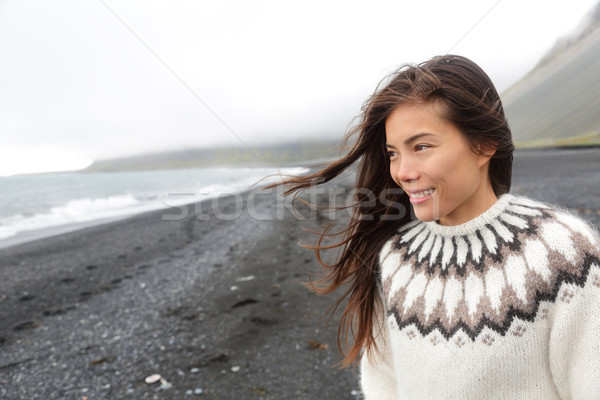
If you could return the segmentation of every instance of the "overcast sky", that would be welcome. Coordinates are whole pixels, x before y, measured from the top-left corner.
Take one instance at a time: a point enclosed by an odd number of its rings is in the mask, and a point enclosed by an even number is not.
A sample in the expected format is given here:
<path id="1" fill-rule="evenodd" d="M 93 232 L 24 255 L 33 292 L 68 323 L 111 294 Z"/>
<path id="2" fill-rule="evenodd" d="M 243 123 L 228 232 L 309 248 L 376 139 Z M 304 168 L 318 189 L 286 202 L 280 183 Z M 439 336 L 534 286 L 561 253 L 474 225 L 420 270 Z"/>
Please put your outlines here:
<path id="1" fill-rule="evenodd" d="M 340 137 L 380 79 L 403 63 L 424 61 L 429 57 L 450 52 L 471 58 L 485 69 L 501 92 L 530 70 L 559 37 L 573 30 L 597 0 L 544 1 L 540 0 L 338 1 L 126 1 L 48 1 L 0 0 L 0 174 L 74 168 L 97 159 L 181 148 L 264 143 L 303 137 Z"/>

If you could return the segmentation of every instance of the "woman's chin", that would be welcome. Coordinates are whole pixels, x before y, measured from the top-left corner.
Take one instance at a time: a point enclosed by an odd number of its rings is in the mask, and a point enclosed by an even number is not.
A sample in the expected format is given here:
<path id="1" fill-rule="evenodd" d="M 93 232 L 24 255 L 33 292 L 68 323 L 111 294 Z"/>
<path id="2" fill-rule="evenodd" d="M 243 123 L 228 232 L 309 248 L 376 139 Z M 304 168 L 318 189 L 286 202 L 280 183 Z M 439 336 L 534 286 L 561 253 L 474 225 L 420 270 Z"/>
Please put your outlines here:
<path id="1" fill-rule="evenodd" d="M 436 220 L 432 214 L 432 213 L 423 212 L 415 211 L 415 215 L 417 219 L 423 222 L 430 222 Z"/>

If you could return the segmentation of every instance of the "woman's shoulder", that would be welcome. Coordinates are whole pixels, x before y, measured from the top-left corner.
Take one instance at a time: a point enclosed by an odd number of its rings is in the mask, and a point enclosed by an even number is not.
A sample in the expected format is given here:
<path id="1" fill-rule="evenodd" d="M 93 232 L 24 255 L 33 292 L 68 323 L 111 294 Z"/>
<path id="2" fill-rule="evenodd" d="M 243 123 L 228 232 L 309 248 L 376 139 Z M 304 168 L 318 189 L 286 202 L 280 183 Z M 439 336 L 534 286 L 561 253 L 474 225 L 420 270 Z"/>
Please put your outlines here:
<path id="1" fill-rule="evenodd" d="M 513 241 L 506 244 L 510 251 L 505 252 L 513 256 L 505 258 L 507 266 L 516 259 L 523 260 L 527 268 L 546 277 L 551 276 L 556 279 L 576 282 L 584 280 L 592 268 L 600 272 L 600 231 L 591 222 L 577 213 L 574 209 L 567 207 L 564 203 L 535 199 L 530 196 L 510 194 L 508 204 L 502 222 L 512 222 L 519 226 L 519 221 L 510 218 L 520 219 L 523 223 L 520 228 L 516 229 Z"/>
<path id="2" fill-rule="evenodd" d="M 600 230 L 588 220 L 563 203 L 539 200 L 522 195 L 512 195 L 511 206 L 507 209 L 510 211 L 516 207 L 526 207 L 540 211 L 540 221 L 538 225 L 540 229 L 540 234 L 546 234 L 545 240 L 549 242 L 567 238 L 578 242 L 582 240 L 587 241 L 600 247 Z M 553 231 L 557 234 L 553 238 L 548 235 Z"/>

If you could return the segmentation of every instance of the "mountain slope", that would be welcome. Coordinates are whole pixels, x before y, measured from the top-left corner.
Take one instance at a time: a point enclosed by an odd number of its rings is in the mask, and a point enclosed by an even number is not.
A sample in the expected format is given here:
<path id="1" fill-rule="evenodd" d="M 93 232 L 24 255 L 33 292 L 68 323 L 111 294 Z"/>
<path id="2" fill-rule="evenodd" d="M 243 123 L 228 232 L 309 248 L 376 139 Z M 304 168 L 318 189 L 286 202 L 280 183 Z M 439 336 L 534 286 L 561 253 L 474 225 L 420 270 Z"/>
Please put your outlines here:
<path id="1" fill-rule="evenodd" d="M 575 144 L 600 144 L 600 29 L 597 28 L 569 46 L 535 69 L 501 96 L 517 147 L 540 147 Z"/>

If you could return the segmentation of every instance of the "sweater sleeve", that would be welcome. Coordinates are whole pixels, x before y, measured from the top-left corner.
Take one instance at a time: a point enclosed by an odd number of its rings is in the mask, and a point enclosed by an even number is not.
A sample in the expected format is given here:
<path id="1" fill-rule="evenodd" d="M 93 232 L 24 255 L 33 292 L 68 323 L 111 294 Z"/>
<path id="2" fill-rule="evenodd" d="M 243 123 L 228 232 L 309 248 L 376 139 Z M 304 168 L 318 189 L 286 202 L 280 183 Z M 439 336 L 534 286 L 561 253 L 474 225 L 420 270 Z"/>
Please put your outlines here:
<path id="1" fill-rule="evenodd" d="M 564 283 L 559 291 L 552 315 L 552 326 L 550 334 L 549 352 L 551 373 L 562 400 L 585 400 L 600 399 L 600 264 L 597 259 L 591 265 L 585 285 L 581 287 L 577 285 Z"/>
<path id="2" fill-rule="evenodd" d="M 365 350 L 360 363 L 360 368 L 361 386 L 365 400 L 397 400 L 398 396 L 397 385 L 394 370 L 391 350 L 389 346 L 389 328 L 384 318 L 385 312 L 379 306 L 375 311 L 375 315 L 373 328 L 373 332 L 377 346 L 377 350 L 369 351 Z"/>

